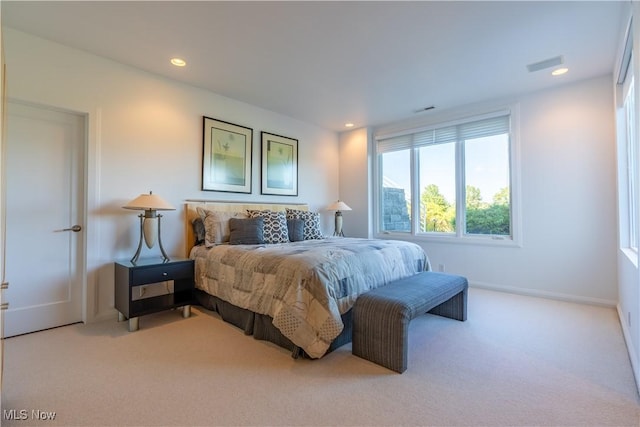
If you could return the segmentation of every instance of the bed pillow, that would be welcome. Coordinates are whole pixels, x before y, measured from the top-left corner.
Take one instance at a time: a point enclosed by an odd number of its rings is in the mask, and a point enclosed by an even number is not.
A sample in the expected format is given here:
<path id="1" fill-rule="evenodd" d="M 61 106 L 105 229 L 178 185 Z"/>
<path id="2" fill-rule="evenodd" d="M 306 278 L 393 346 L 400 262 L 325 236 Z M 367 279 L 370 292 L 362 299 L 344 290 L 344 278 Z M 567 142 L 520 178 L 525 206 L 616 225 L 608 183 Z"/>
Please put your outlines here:
<path id="1" fill-rule="evenodd" d="M 198 207 L 196 208 L 197 212 L 203 220 L 205 229 L 205 246 L 210 247 L 224 243 L 229 242 L 230 237 L 229 220 L 232 218 L 247 218 L 246 212 L 234 212 L 214 211 Z"/>
<path id="2" fill-rule="evenodd" d="M 200 245 L 204 243 L 206 234 L 204 222 L 199 216 L 192 221 L 192 226 L 195 239 L 195 245 Z"/>
<path id="3" fill-rule="evenodd" d="M 302 219 L 304 222 L 304 240 L 320 239 L 324 238 L 320 229 L 320 223 L 319 214 L 312 212 L 293 209 L 286 208 L 286 215 L 287 219 Z"/>
<path id="4" fill-rule="evenodd" d="M 263 244 L 264 242 L 263 228 L 264 224 L 264 220 L 261 216 L 254 218 L 230 218 L 229 221 L 230 237 L 229 244 L 233 245 L 246 244 Z"/>
<path id="5" fill-rule="evenodd" d="M 289 241 L 293 242 L 302 241 L 304 240 L 304 221 L 301 219 L 287 219 L 287 224 L 289 239 Z"/>
<path id="6" fill-rule="evenodd" d="M 264 242 L 269 244 L 280 243 L 289 243 L 289 238 L 285 212 L 278 212 L 267 210 L 247 210 L 248 216 L 251 218 L 263 217 L 264 221 Z"/>

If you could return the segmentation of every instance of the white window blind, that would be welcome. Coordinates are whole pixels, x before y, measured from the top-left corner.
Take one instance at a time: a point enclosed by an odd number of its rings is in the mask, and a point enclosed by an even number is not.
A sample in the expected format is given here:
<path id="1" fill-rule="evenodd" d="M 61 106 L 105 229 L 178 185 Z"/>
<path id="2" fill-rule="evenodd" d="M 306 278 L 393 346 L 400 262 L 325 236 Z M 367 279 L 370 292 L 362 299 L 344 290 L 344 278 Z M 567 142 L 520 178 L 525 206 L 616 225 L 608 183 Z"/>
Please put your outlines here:
<path id="1" fill-rule="evenodd" d="M 398 135 L 393 135 L 388 137 L 382 136 L 376 137 L 377 141 L 377 152 L 382 153 L 401 150 L 435 144 L 447 143 L 456 141 L 473 139 L 508 133 L 510 126 L 509 113 L 506 112 L 499 115 L 478 120 L 451 125 L 447 125 L 426 129 L 421 129 L 416 131 Z"/>

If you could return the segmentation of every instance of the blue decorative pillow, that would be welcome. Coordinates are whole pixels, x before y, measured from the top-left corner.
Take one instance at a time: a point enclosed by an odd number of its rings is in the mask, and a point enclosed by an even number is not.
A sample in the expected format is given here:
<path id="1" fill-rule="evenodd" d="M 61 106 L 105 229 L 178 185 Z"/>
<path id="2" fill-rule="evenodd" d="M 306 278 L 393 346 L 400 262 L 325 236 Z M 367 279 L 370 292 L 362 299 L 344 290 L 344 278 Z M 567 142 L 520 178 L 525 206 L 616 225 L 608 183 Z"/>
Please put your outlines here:
<path id="1" fill-rule="evenodd" d="M 247 218 L 243 219 L 237 218 L 230 218 L 229 220 L 230 238 L 229 243 L 233 245 L 246 244 L 264 244 L 263 227 L 263 218 L 259 217 L 257 218 Z"/>
<path id="2" fill-rule="evenodd" d="M 324 238 L 320 229 L 320 223 L 319 214 L 317 213 L 286 208 L 286 215 L 287 219 L 302 219 L 304 222 L 304 240 L 320 239 Z"/>
<path id="3" fill-rule="evenodd" d="M 287 219 L 287 223 L 289 239 L 291 242 L 302 241 L 304 240 L 304 221 L 301 219 Z"/>
<path id="4" fill-rule="evenodd" d="M 264 219 L 264 242 L 268 244 L 279 243 L 288 243 L 289 239 L 288 230 L 285 213 L 283 212 L 278 212 L 267 210 L 247 210 L 248 216 L 251 218 L 255 218 L 260 217 Z"/>

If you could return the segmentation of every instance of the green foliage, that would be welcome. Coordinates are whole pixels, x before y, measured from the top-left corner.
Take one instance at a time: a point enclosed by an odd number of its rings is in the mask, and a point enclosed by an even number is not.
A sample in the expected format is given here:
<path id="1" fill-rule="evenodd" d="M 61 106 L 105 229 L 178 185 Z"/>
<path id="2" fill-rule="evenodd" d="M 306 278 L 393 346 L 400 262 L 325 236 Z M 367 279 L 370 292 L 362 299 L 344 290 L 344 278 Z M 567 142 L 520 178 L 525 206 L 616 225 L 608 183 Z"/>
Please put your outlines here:
<path id="1" fill-rule="evenodd" d="M 431 184 L 426 186 L 421 195 L 421 212 L 420 225 L 421 231 L 442 232 L 451 232 L 455 231 L 455 205 L 450 204 L 440 192 L 438 186 Z"/>
<path id="2" fill-rule="evenodd" d="M 492 204 L 484 202 L 479 188 L 472 186 L 466 186 L 466 233 L 471 234 L 498 235 L 510 235 L 510 193 L 508 187 L 503 188 L 494 195 Z M 425 187 L 421 195 L 421 214 L 420 223 L 422 232 L 455 232 L 455 204 L 450 204 L 441 193 L 437 185 L 431 184 Z"/>
<path id="3" fill-rule="evenodd" d="M 508 187 L 504 187 L 497 193 L 493 196 L 493 200 L 494 204 L 499 205 L 504 205 L 509 206 L 510 202 L 510 194 L 509 189 Z"/>
<path id="4" fill-rule="evenodd" d="M 495 203 L 481 209 L 467 209 L 466 232 L 470 234 L 510 235 L 510 214 L 508 205 L 500 205 Z"/>
<path id="5" fill-rule="evenodd" d="M 466 205 L 467 209 L 482 209 L 487 205 L 482 201 L 482 197 L 480 189 L 476 187 L 467 185 L 466 188 Z"/>

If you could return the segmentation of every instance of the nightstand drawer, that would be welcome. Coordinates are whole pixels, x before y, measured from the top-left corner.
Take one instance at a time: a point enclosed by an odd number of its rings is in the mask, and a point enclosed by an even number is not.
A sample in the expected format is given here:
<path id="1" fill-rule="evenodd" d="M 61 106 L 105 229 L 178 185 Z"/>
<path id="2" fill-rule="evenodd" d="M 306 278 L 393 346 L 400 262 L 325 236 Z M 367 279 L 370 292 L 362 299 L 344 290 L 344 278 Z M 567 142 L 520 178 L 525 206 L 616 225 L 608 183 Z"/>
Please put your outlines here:
<path id="1" fill-rule="evenodd" d="M 151 266 L 143 268 L 136 268 L 131 270 L 131 286 L 147 284 L 171 280 L 177 280 L 185 278 L 191 278 L 193 275 L 193 264 L 190 260 L 186 262 L 174 263 L 163 265 Z"/>

